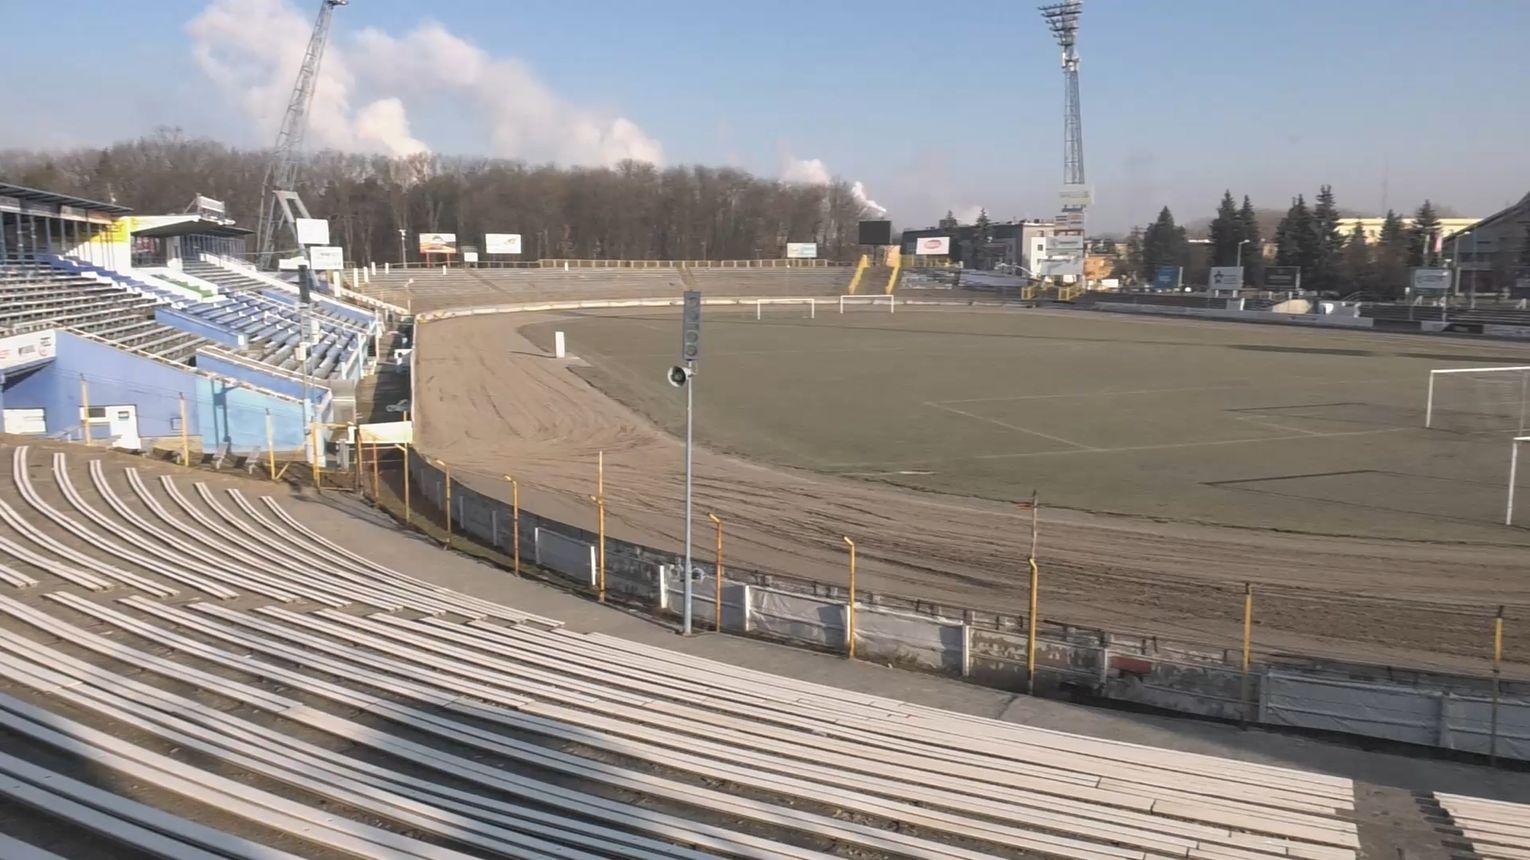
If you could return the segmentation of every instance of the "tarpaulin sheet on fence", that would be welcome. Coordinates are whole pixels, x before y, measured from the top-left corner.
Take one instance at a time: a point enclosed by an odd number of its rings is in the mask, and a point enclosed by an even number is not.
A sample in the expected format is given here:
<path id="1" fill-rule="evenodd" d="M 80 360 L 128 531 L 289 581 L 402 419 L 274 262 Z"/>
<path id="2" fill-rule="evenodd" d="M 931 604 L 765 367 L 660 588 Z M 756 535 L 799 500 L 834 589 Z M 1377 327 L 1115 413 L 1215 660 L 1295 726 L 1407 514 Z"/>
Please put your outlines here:
<path id="1" fill-rule="evenodd" d="M 800 641 L 824 647 L 841 648 L 845 645 L 844 622 L 844 604 L 824 599 L 761 588 L 751 588 L 750 625 L 753 631 L 769 636 Z"/>
<path id="2" fill-rule="evenodd" d="M 591 544 L 565 537 L 549 530 L 538 527 L 534 533 L 536 563 L 541 567 L 560 573 L 566 574 L 591 587 L 596 586 L 596 548 Z"/>
<path id="3" fill-rule="evenodd" d="M 932 618 L 871 608 L 860 604 L 856 614 L 857 654 L 867 659 L 899 665 L 960 672 L 963 643 L 962 624 L 957 621 L 943 621 Z"/>

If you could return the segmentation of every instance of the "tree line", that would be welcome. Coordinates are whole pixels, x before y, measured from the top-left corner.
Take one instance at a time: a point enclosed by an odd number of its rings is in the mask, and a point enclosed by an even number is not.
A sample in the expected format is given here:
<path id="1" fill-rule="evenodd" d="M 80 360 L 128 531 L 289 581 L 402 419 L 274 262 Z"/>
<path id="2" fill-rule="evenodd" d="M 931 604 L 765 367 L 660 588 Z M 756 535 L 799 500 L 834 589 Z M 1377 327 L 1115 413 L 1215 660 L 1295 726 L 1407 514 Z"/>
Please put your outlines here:
<path id="1" fill-rule="evenodd" d="M 1207 230 L 1205 255 L 1197 259 L 1185 226 L 1179 225 L 1166 205 L 1152 224 L 1130 231 L 1118 273 L 1146 284 L 1160 266 L 1181 266 L 1186 268 L 1186 283 L 1203 283 L 1207 268 L 1243 264 L 1246 284 L 1261 285 L 1266 265 L 1301 267 L 1303 288 L 1343 294 L 1363 293 L 1382 298 L 1401 296 L 1408 279 L 1408 268 L 1441 264 L 1434 245 L 1442 238 L 1440 216 L 1432 202 L 1426 199 L 1408 219 L 1389 209 L 1378 235 L 1371 237 L 1358 222 L 1347 231 L 1340 228 L 1344 220 L 1330 185 L 1321 185 L 1311 205 L 1299 194 L 1279 220 L 1268 242 L 1262 233 L 1259 214 L 1246 194 L 1239 205 L 1230 191 L 1225 191 Z M 1530 235 L 1527 231 L 1520 263 L 1530 262 Z"/>
<path id="2" fill-rule="evenodd" d="M 344 246 L 347 259 L 364 264 L 399 260 L 401 230 L 406 231 L 409 259 L 417 259 L 414 233 L 452 231 L 463 245 L 478 245 L 484 232 L 521 233 L 524 259 L 555 258 L 655 259 L 746 259 L 783 257 L 786 242 L 818 242 L 820 257 L 849 261 L 857 254 L 857 222 L 869 214 L 847 181 L 800 185 L 758 177 L 738 169 L 697 166 L 660 167 L 631 160 L 610 168 L 537 166 L 510 159 L 421 155 L 403 158 L 323 151 L 306 157 L 298 190 L 315 217 L 330 219 L 332 241 Z M 197 193 L 224 200 L 241 226 L 255 227 L 269 152 L 233 148 L 210 139 L 186 137 L 171 129 L 134 140 L 64 151 L 14 150 L 0 152 L 0 180 L 130 206 L 143 215 L 181 212 Z"/>

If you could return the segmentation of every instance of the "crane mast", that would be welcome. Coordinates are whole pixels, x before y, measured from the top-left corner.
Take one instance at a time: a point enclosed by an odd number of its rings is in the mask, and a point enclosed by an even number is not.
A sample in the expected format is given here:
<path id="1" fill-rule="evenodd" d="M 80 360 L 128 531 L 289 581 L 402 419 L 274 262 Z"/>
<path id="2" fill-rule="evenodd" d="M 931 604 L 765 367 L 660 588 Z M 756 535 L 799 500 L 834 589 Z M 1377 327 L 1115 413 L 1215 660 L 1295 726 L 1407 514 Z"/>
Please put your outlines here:
<path id="1" fill-rule="evenodd" d="M 257 266 L 275 269 L 277 256 L 281 253 L 302 247 L 297 237 L 296 219 L 311 217 L 296 190 L 298 167 L 304 136 L 334 9 L 348 4 L 350 0 L 321 0 L 320 7 L 275 144 L 272 156 L 263 181 L 261 215 L 258 227 Z"/>

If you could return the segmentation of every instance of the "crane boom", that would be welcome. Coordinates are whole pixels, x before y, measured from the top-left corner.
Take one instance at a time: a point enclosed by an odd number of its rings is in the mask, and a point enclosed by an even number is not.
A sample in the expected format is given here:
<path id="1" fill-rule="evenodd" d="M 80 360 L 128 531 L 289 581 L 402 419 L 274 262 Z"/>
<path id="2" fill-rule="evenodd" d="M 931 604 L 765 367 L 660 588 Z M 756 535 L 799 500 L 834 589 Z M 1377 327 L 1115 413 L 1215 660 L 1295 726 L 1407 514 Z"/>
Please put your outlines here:
<path id="1" fill-rule="evenodd" d="M 262 212 L 258 228 L 258 266 L 273 269 L 276 257 L 290 238 L 290 247 L 301 248 L 296 232 L 296 218 L 309 218 L 309 212 L 295 190 L 301 149 L 307 128 L 308 117 L 335 7 L 348 5 L 349 0 L 321 0 L 320 7 L 284 116 L 264 179 L 261 198 Z"/>

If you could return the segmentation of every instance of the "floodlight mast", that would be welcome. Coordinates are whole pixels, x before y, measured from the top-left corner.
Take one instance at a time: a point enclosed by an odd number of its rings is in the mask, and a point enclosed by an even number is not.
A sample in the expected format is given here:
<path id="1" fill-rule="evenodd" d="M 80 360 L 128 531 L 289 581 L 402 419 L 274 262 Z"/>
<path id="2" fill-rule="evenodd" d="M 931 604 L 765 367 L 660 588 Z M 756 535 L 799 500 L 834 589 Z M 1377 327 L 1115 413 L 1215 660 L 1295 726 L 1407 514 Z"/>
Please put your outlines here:
<path id="1" fill-rule="evenodd" d="M 262 268 L 275 268 L 277 255 L 282 251 L 277 245 L 290 243 L 291 249 L 302 249 L 297 237 L 296 219 L 310 217 L 306 206 L 296 192 L 298 163 L 334 8 L 347 5 L 350 0 L 321 0 L 320 7 L 276 141 L 263 182 L 261 198 L 262 209 L 257 234 L 257 265 Z"/>
<path id="2" fill-rule="evenodd" d="M 1065 112 L 1064 185 L 1085 185 L 1085 171 L 1083 153 L 1079 80 L 1079 58 L 1076 48 L 1078 22 L 1082 9 L 1082 0 L 1065 0 L 1061 2 L 1038 7 L 1061 49 L 1061 64 L 1065 79 Z"/>

